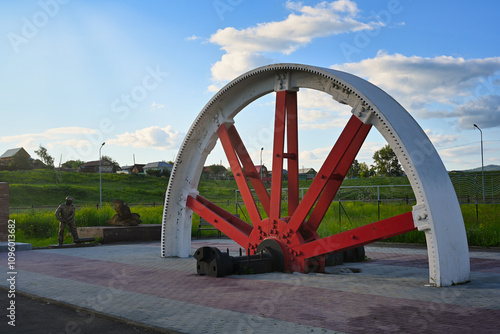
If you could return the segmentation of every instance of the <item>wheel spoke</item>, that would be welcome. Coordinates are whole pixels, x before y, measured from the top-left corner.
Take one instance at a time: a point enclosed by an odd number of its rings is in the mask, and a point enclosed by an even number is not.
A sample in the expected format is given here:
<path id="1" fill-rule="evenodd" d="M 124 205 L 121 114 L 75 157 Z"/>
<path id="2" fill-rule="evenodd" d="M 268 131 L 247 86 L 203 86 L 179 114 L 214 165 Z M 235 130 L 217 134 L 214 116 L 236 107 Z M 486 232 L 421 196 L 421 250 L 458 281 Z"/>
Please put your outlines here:
<path id="1" fill-rule="evenodd" d="M 253 224 L 257 224 L 261 222 L 261 216 L 251 192 L 250 188 L 247 182 L 245 173 L 242 168 L 234 147 L 231 137 L 225 124 L 222 124 L 217 131 L 232 171 L 235 179 L 248 212 L 251 220 Z"/>
<path id="2" fill-rule="evenodd" d="M 293 91 L 288 91 L 286 97 L 286 107 L 287 129 L 287 153 L 283 156 L 288 159 L 287 161 L 288 177 L 288 215 L 292 216 L 299 204 L 299 178 L 298 141 L 298 126 L 297 103 L 297 92 Z"/>
<path id="3" fill-rule="evenodd" d="M 337 165 L 334 169 L 333 174 L 335 177 L 328 180 L 326 185 L 311 213 L 308 219 L 308 227 L 312 230 L 316 231 L 318 228 L 332 201 L 336 195 L 348 171 L 366 138 L 372 126 L 362 126 L 356 134 L 345 151 Z"/>
<path id="4" fill-rule="evenodd" d="M 244 221 L 235 216 L 214 204 L 208 200 L 199 195 L 195 198 L 188 195 L 186 206 L 188 207 L 215 227 L 230 238 L 246 249 L 248 245 L 249 236 L 254 228 Z"/>
<path id="5" fill-rule="evenodd" d="M 270 203 L 270 213 L 269 218 L 273 221 L 278 220 L 281 216 L 282 183 L 282 178 L 284 147 L 286 101 L 286 91 L 280 91 L 276 93 L 275 119 L 274 138 L 273 147 L 272 170 L 271 192 Z"/>
<path id="6" fill-rule="evenodd" d="M 294 250 L 302 254 L 306 258 L 320 255 L 335 251 L 338 252 L 364 245 L 373 242 L 415 230 L 412 211 L 403 214 L 383 220 L 369 224 L 347 231 L 324 238 L 320 239 L 298 246 Z"/>
<path id="7" fill-rule="evenodd" d="M 269 206 L 270 198 L 265 186 L 259 174 L 256 169 L 254 164 L 239 135 L 233 124 L 228 130 L 229 136 L 233 146 L 241 161 L 246 175 L 250 181 L 265 211 L 269 217 Z"/>
<path id="8" fill-rule="evenodd" d="M 366 137 L 367 133 L 372 125 L 364 125 L 357 117 L 352 116 L 319 171 L 289 222 L 288 226 L 291 230 L 296 232 L 305 220 L 327 183 L 331 180 L 342 181 L 344 176 L 337 171 L 337 167 L 348 150 L 352 144 L 353 146 L 352 150 L 357 152 Z M 348 157 L 345 162 L 349 162 Z"/>

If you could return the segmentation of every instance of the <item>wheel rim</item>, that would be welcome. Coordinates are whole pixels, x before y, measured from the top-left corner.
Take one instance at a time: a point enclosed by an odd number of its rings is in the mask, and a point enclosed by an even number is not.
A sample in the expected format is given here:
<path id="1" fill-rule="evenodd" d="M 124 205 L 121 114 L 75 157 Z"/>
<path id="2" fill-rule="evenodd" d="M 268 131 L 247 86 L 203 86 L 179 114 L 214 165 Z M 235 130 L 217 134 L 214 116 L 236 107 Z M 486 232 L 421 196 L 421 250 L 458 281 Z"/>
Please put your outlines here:
<path id="1" fill-rule="evenodd" d="M 297 64 L 278 64 L 255 69 L 232 81 L 211 99 L 194 122 L 180 149 L 167 190 L 162 231 L 162 256 L 189 256 L 192 213 L 193 210 L 243 247 L 253 253 L 264 239 L 273 238 L 283 243 L 289 251 L 289 270 L 308 271 L 312 265 L 321 270 L 324 263 L 323 254 L 355 247 L 416 229 L 426 232 L 429 256 L 430 281 L 440 286 L 469 280 L 468 251 L 462 217 L 454 191 L 441 159 L 423 131 L 403 107 L 379 88 L 362 79 L 343 72 Z M 408 176 L 417 200 L 417 205 L 410 212 L 325 238 L 319 238 L 316 232 L 325 213 L 369 131 L 373 126 L 386 138 Z M 328 93 L 337 101 L 351 106 L 353 114 L 303 199 L 299 202 L 298 187 L 297 90 L 301 88 L 310 88 Z M 289 215 L 281 218 L 281 177 L 272 177 L 270 194 L 268 194 L 236 129 L 233 118 L 249 103 L 273 91 L 276 93 L 275 123 L 272 170 L 282 170 L 284 159 L 288 160 Z M 197 188 L 203 165 L 218 138 L 220 139 L 248 211 L 253 226 L 214 205 L 197 193 Z M 261 217 L 250 191 L 248 178 L 265 210 L 267 217 Z M 451 237 L 441 232 L 451 230 Z M 286 134 L 287 148 L 283 147 Z"/>

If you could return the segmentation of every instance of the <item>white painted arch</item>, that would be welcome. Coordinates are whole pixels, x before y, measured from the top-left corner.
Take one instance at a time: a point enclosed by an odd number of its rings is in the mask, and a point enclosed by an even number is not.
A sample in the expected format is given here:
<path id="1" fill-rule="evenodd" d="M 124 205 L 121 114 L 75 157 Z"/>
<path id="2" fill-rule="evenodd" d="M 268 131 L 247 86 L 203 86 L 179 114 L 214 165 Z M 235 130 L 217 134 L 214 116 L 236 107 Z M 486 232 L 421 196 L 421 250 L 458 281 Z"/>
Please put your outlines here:
<path id="1" fill-rule="evenodd" d="M 437 286 L 449 286 L 454 284 L 467 282 L 470 278 L 469 252 L 461 210 L 453 187 L 447 172 L 437 152 L 425 133 L 407 111 L 396 101 L 381 89 L 367 81 L 351 74 L 330 69 L 298 64 L 274 64 L 252 70 L 235 79 L 219 91 L 207 104 L 196 118 L 182 144 L 175 162 L 166 194 L 162 228 L 162 238 L 161 257 L 188 257 L 191 246 L 192 211 L 185 206 L 188 194 L 197 194 L 197 189 L 203 166 L 208 155 L 215 145 L 217 138 L 216 130 L 220 124 L 233 121 L 234 117 L 247 105 L 258 98 L 275 91 L 305 88 L 313 89 L 330 94 L 335 101 L 352 106 L 352 113 L 365 123 L 371 124 L 382 134 L 397 156 L 407 174 L 418 203 L 413 208 L 415 226 L 426 234 L 429 263 L 429 281 Z"/>

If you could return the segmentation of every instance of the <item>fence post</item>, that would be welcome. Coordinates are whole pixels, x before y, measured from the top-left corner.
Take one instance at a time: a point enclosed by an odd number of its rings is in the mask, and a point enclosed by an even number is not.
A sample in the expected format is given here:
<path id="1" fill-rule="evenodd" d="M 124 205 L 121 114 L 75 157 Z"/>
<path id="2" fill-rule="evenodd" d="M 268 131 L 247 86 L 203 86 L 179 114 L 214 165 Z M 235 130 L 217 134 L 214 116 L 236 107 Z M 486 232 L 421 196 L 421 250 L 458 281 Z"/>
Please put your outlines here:
<path id="1" fill-rule="evenodd" d="M 378 220 L 379 222 L 381 218 L 380 217 L 380 204 L 381 202 L 379 198 L 377 202 L 378 206 Z"/>
<path id="2" fill-rule="evenodd" d="M 338 203 L 339 219 L 339 227 L 341 224 L 341 204 L 340 197 Z"/>

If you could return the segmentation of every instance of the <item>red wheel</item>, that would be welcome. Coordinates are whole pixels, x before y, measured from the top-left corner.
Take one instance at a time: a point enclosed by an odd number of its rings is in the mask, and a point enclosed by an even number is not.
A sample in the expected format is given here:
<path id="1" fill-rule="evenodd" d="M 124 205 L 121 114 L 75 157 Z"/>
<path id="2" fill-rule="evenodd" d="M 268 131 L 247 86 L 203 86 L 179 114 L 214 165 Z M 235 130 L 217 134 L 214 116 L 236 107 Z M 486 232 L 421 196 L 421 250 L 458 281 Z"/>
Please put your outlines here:
<path id="1" fill-rule="evenodd" d="M 276 98 L 271 190 L 269 195 L 238 133 L 234 124 L 221 124 L 217 132 L 249 215 L 250 224 L 218 207 L 201 196 L 188 196 L 187 206 L 253 254 L 265 239 L 277 239 L 286 247 L 288 258 L 286 271 L 297 271 L 304 272 L 324 270 L 324 254 L 332 252 L 338 252 L 357 247 L 378 240 L 410 231 L 415 229 L 411 212 L 389 219 L 377 222 L 342 233 L 324 238 L 319 238 L 317 231 L 330 205 L 372 126 L 365 124 L 353 115 L 327 157 L 303 199 L 299 202 L 299 169 L 297 99 L 297 91 L 277 91 Z M 273 172 L 283 170 L 285 158 L 288 162 L 288 214 L 282 217 L 282 173 Z M 262 216 L 252 195 L 249 183 L 252 185 L 266 213 Z M 287 146 L 285 150 L 285 135 Z"/>

